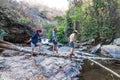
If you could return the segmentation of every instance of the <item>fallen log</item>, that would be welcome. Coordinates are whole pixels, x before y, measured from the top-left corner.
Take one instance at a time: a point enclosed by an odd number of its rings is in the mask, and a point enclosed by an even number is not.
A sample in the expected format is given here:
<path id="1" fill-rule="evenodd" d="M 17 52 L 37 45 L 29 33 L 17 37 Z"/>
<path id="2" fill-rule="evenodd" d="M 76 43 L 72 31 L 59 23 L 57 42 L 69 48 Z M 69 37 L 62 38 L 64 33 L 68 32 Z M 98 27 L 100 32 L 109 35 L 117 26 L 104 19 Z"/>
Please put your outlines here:
<path id="1" fill-rule="evenodd" d="M 3 48 L 7 49 L 16 50 L 17 48 L 17 46 L 9 42 L 5 41 L 4 41 L 0 39 L 0 48 L 5 49 Z"/>
<path id="2" fill-rule="evenodd" d="M 111 73 L 117 77 L 120 78 L 120 75 L 112 70 L 103 65 L 96 61 L 91 59 L 87 59 L 99 66 Z"/>

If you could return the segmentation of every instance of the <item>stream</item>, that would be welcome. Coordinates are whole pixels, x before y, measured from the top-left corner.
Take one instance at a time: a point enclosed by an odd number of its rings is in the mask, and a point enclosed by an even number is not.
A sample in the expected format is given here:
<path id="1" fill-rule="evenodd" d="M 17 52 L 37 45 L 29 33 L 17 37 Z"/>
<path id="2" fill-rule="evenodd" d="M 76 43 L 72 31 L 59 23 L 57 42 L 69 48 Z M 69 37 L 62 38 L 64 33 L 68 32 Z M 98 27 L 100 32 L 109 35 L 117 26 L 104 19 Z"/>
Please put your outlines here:
<path id="1" fill-rule="evenodd" d="M 98 62 L 107 67 L 111 69 L 117 73 L 120 74 L 120 61 L 111 60 L 113 59 L 111 58 L 99 57 L 98 55 L 92 54 L 87 53 L 83 51 L 82 52 L 80 47 L 80 49 L 76 48 L 74 52 L 74 55 L 72 60 L 70 60 L 67 58 L 64 57 L 69 55 L 69 49 L 71 49 L 67 46 L 59 45 L 60 47 L 58 48 L 59 54 L 54 54 L 51 50 L 52 45 L 51 43 L 49 44 L 44 43 L 41 48 L 40 50 L 42 54 L 38 54 L 32 58 L 29 52 L 31 51 L 31 49 L 30 45 L 25 46 L 19 45 L 18 46 L 20 47 L 16 47 L 21 51 L 7 50 L 8 49 L 4 50 L 1 54 L 0 61 L 0 80 L 89 80 L 87 79 L 92 80 L 120 80 L 120 79 L 112 74 L 108 71 L 104 69 L 90 61 L 87 59 L 93 59 Z M 36 54 L 38 50 L 38 47 L 36 47 Z M 25 51 L 27 52 L 24 52 Z"/>

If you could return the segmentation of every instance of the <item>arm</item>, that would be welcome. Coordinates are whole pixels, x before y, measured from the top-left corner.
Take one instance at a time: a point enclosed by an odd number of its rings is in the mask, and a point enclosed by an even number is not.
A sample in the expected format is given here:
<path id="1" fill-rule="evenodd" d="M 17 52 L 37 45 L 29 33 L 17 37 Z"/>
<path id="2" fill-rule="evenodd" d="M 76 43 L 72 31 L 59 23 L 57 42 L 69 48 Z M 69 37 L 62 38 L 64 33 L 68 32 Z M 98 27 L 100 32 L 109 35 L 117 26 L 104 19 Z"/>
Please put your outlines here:
<path id="1" fill-rule="evenodd" d="M 25 43 L 29 43 L 31 40 L 35 38 L 36 35 L 35 32 L 29 40 L 25 40 Z"/>
<path id="2" fill-rule="evenodd" d="M 30 39 L 25 41 L 26 44 L 30 42 L 31 41 L 31 37 Z"/>

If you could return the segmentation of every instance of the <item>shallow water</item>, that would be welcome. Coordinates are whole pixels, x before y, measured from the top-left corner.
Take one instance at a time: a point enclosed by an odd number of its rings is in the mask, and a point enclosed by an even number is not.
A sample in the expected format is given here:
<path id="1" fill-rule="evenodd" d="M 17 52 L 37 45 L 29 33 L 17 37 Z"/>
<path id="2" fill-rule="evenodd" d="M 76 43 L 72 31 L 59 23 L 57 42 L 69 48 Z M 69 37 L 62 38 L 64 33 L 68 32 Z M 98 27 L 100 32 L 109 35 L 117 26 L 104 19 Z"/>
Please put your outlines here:
<path id="1" fill-rule="evenodd" d="M 117 77 L 112 74 L 104 69 L 95 64 L 90 61 L 86 60 L 84 60 L 84 65 L 82 66 L 82 70 L 80 76 L 80 80 L 120 80 L 120 78 Z M 117 73 L 120 74 L 120 62 L 119 61 L 115 62 L 117 61 L 104 61 L 98 60 L 98 62 L 99 62 L 103 65 L 111 69 Z"/>

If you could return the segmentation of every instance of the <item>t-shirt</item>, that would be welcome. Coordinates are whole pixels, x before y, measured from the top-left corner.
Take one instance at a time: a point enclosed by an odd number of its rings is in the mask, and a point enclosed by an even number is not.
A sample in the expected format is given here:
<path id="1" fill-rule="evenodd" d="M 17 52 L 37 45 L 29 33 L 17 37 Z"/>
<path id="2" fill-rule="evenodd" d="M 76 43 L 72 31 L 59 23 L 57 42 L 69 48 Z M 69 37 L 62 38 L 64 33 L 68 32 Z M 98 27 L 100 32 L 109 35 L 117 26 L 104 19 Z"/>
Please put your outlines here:
<path id="1" fill-rule="evenodd" d="M 57 41 L 57 36 L 55 31 L 53 31 L 52 34 L 52 39 L 56 41 Z"/>
<path id="2" fill-rule="evenodd" d="M 40 39 L 41 39 L 39 34 L 36 32 L 32 35 L 31 40 L 31 42 L 36 45 L 39 40 Z"/>

